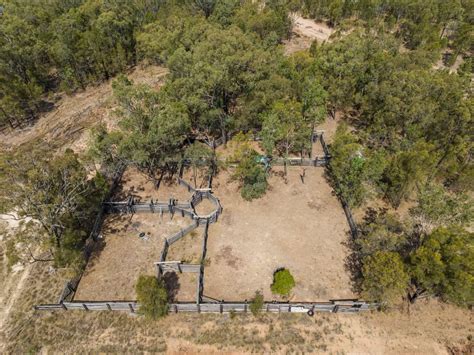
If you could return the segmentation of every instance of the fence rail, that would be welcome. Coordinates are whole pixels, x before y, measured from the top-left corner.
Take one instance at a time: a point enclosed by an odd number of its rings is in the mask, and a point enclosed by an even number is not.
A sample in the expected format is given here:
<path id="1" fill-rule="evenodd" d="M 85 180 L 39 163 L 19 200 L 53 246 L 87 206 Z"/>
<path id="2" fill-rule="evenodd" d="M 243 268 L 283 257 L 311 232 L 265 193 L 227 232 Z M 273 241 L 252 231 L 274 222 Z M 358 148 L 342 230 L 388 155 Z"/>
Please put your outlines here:
<path id="1" fill-rule="evenodd" d="M 194 220 L 193 223 L 171 236 L 167 238 L 169 245 L 171 245 L 176 242 L 195 229 L 199 227 L 200 223 L 199 224 L 199 220 Z"/>
<path id="2" fill-rule="evenodd" d="M 155 263 L 158 268 L 159 268 L 161 273 L 164 273 L 168 271 L 173 271 L 179 273 L 199 273 L 201 268 L 201 264 L 189 264 L 183 263 L 179 261 L 173 262 L 175 261 L 172 261 L 168 262 L 159 262 Z"/>
<path id="3" fill-rule="evenodd" d="M 350 303 L 265 303 L 260 311 L 271 313 L 306 313 L 311 311 L 316 312 L 330 312 L 335 313 L 339 312 L 348 313 L 356 313 L 362 311 L 366 311 L 377 308 L 377 304 L 370 304 L 363 302 L 354 302 Z M 104 310 L 135 312 L 139 309 L 139 304 L 135 302 L 64 302 L 60 304 L 44 304 L 35 306 L 36 310 L 67 310 L 106 311 Z M 221 313 L 230 312 L 249 312 L 248 303 L 224 303 L 175 303 L 169 305 L 169 312 Z"/>
<path id="4" fill-rule="evenodd" d="M 178 178 L 178 184 L 183 186 L 187 188 L 188 192 L 195 192 L 196 190 L 192 185 L 188 183 L 184 180 L 180 178 Z"/>
<path id="5" fill-rule="evenodd" d="M 329 160 L 325 157 L 315 157 L 314 159 L 304 158 L 292 158 L 286 159 L 286 162 L 288 166 L 304 166 L 323 167 L 327 165 Z M 285 164 L 285 159 L 281 158 L 276 158 L 271 161 L 271 165 L 276 166 L 284 166 Z"/>
<path id="6" fill-rule="evenodd" d="M 329 301 L 331 302 L 297 303 L 287 303 L 265 302 L 261 310 L 262 312 L 273 313 L 309 313 L 313 312 L 348 313 L 357 313 L 361 311 L 367 311 L 377 308 L 378 304 L 373 304 L 362 301 Z M 101 311 L 125 311 L 134 313 L 138 311 L 140 306 L 136 301 L 107 301 L 105 302 L 65 302 L 57 304 L 43 304 L 35 306 L 35 310 L 70 310 Z M 202 313 L 216 313 L 239 312 L 244 313 L 249 312 L 249 304 L 240 302 L 218 302 L 216 303 L 174 303 L 169 305 L 169 313 L 187 312 Z"/>

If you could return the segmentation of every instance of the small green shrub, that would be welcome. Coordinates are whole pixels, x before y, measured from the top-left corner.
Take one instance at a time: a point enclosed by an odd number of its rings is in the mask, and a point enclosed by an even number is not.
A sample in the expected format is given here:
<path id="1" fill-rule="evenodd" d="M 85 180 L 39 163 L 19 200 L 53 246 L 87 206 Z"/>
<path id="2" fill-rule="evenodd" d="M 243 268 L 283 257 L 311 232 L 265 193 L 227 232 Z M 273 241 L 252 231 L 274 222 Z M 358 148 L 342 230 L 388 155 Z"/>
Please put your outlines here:
<path id="1" fill-rule="evenodd" d="M 277 294 L 283 296 L 289 296 L 292 289 L 295 285 L 295 281 L 288 269 L 283 268 L 276 271 L 274 274 L 273 284 L 271 285 L 271 289 L 272 293 Z"/>
<path id="2" fill-rule="evenodd" d="M 261 312 L 264 302 L 264 298 L 260 291 L 257 291 L 256 290 L 255 295 L 251 300 L 251 302 L 249 306 L 251 313 L 255 316 L 256 316 Z"/>
<path id="3" fill-rule="evenodd" d="M 155 276 L 140 275 L 136 285 L 136 291 L 138 303 L 140 304 L 139 313 L 150 319 L 157 319 L 165 316 L 168 312 L 168 295 L 166 289 L 162 280 L 158 280 Z"/>

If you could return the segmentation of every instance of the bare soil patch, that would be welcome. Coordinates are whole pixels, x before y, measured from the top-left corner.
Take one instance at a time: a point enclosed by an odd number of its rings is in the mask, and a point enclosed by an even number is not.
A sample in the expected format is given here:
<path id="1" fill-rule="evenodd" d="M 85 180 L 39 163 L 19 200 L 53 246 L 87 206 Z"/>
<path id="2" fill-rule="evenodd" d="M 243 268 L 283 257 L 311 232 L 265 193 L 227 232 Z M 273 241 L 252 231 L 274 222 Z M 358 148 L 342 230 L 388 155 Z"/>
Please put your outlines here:
<path id="1" fill-rule="evenodd" d="M 269 291 L 274 271 L 282 267 L 288 268 L 297 282 L 290 299 L 294 301 L 308 301 L 327 300 L 333 298 L 358 298 L 351 291 L 349 275 L 344 266 L 345 259 L 349 252 L 344 244 L 348 237 L 348 228 L 344 213 L 338 201 L 324 177 L 324 169 L 307 169 L 303 183 L 301 179 L 302 168 L 290 167 L 289 172 L 289 183 L 285 184 L 281 178 L 282 170 L 277 168 L 269 180 L 271 188 L 263 198 L 249 202 L 243 200 L 240 195 L 237 183 L 229 181 L 230 172 L 221 172 L 213 185 L 213 191 L 221 200 L 224 210 L 219 222 L 209 228 L 208 255 L 211 264 L 205 268 L 204 294 L 210 297 L 231 301 L 249 299 L 253 296 L 256 290 L 262 290 L 266 300 L 279 299 Z"/>
<path id="2" fill-rule="evenodd" d="M 289 55 L 296 52 L 310 48 L 311 44 L 315 40 L 320 43 L 328 41 L 334 30 L 324 23 L 315 21 L 311 19 L 306 19 L 295 13 L 291 15 L 293 22 L 292 36 L 291 39 L 285 42 L 285 54 Z"/>
<path id="3" fill-rule="evenodd" d="M 114 201 L 125 201 L 129 196 L 133 196 L 136 202 L 149 202 L 152 198 L 154 201 L 167 202 L 171 197 L 181 202 L 188 201 L 192 195 L 185 187 L 177 183 L 177 174 L 170 176 L 164 176 L 160 183 L 158 188 L 153 180 L 145 174 L 140 172 L 136 168 L 130 167 L 126 169 L 123 175 L 117 192 L 113 198 Z M 186 181 L 191 182 L 190 177 L 191 173 L 186 171 L 183 177 Z"/>

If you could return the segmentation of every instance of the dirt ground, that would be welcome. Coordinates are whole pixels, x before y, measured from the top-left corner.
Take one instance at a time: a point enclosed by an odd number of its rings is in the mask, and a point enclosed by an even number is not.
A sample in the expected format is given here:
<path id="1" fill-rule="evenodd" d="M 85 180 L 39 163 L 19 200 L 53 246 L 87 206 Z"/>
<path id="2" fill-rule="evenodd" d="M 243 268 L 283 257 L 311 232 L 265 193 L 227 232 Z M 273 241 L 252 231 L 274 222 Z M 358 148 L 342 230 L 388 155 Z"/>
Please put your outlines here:
<path id="1" fill-rule="evenodd" d="M 202 254 L 203 242 L 203 228 L 198 228 L 193 231 L 176 242 L 169 247 L 167 258 L 168 261 L 181 261 L 188 264 L 199 264 L 201 259 Z"/>
<path id="2" fill-rule="evenodd" d="M 75 300 L 89 300 L 93 301 L 108 300 L 135 300 L 135 285 L 139 275 L 143 274 L 152 275 L 156 274 L 154 262 L 159 261 L 165 237 L 170 235 L 189 224 L 189 220 L 176 216 L 172 219 L 166 213 L 162 218 L 157 214 L 121 215 L 107 215 L 101 235 L 103 241 L 93 253 L 87 265 L 75 295 Z M 145 232 L 146 236 L 143 240 L 139 236 L 140 232 Z M 179 294 L 180 297 L 186 298 L 187 294 Z"/>
<path id="3" fill-rule="evenodd" d="M 207 253 L 210 263 L 205 269 L 205 280 L 204 295 L 229 301 L 249 299 L 253 296 L 256 290 L 262 290 L 266 300 L 279 299 L 269 291 L 274 271 L 282 266 L 288 268 L 297 282 L 290 299 L 294 301 L 307 301 L 326 300 L 334 298 L 358 298 L 351 291 L 349 276 L 344 267 L 344 262 L 348 252 L 344 244 L 348 236 L 347 223 L 341 206 L 324 177 L 324 169 L 314 168 L 307 168 L 303 185 L 300 175 L 303 169 L 292 166 L 289 170 L 289 183 L 285 184 L 281 177 L 274 175 L 269 180 L 271 188 L 263 198 L 249 202 L 243 200 L 240 196 L 237 183 L 229 182 L 229 172 L 221 172 L 213 185 L 213 191 L 221 200 L 224 210 L 218 223 L 210 227 Z"/>
<path id="4" fill-rule="evenodd" d="M 292 38 L 284 43 L 285 54 L 289 55 L 296 52 L 310 48 L 311 44 L 315 40 L 320 43 L 328 41 L 334 30 L 325 24 L 310 19 L 306 19 L 295 13 L 291 15 L 293 21 Z"/>
<path id="5" fill-rule="evenodd" d="M 189 201 L 192 195 L 185 187 L 177 183 L 177 175 L 172 176 L 165 176 L 162 180 L 158 189 L 156 188 L 152 180 L 144 174 L 138 171 L 136 168 L 130 167 L 124 173 L 117 192 L 113 198 L 114 201 L 124 201 L 130 196 L 134 197 L 135 201 L 148 202 L 152 199 L 155 201 L 166 202 L 171 198 L 173 198 L 181 202 Z M 183 179 L 192 184 L 192 173 L 190 170 L 186 170 L 183 175 Z"/>
<path id="6" fill-rule="evenodd" d="M 179 215 L 171 216 L 165 213 L 162 217 L 158 214 L 139 213 L 132 216 L 128 215 L 111 214 L 106 217 L 101 233 L 102 239 L 87 265 L 75 296 L 75 300 L 135 300 L 135 283 L 140 274 L 153 275 L 156 271 L 154 262 L 158 261 L 163 247 L 164 238 L 169 236 L 188 226 L 192 221 Z M 191 195 L 183 186 L 177 184 L 175 179 L 164 179 L 159 188 L 155 189 L 153 182 L 133 168 L 129 168 L 125 172 L 120 186 L 113 200 L 124 200 L 130 195 L 134 196 L 137 201 L 145 201 L 154 200 L 167 201 L 172 196 L 183 202 L 188 201 Z M 199 262 L 202 248 L 202 228 L 199 228 L 169 247 L 168 260 L 176 260 L 190 262 Z M 179 301 L 194 301 L 195 297 L 197 280 L 195 275 L 183 274 L 176 275 L 167 274 L 166 280 L 175 299 Z M 138 237 L 141 232 L 147 233 L 145 240 Z M 187 170 L 185 175 L 192 174 Z"/>

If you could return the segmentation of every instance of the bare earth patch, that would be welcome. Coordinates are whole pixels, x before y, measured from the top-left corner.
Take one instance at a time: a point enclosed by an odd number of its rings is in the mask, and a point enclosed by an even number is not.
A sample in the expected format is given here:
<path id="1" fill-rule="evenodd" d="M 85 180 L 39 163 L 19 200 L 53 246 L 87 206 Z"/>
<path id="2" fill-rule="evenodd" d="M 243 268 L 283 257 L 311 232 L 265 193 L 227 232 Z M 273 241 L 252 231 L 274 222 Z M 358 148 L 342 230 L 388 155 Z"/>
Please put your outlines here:
<path id="1" fill-rule="evenodd" d="M 303 184 L 300 176 L 302 168 L 291 167 L 289 171 L 289 183 L 285 184 L 279 174 L 282 170 L 276 169 L 269 181 L 271 188 L 263 198 L 250 202 L 244 201 L 240 195 L 237 184 L 229 181 L 229 172 L 221 172 L 213 185 L 213 191 L 220 199 L 224 209 L 219 222 L 209 228 L 208 251 L 207 256 L 210 260 L 210 265 L 205 268 L 204 294 L 209 297 L 231 301 L 250 299 L 257 290 L 262 290 L 266 300 L 278 299 L 270 291 L 274 271 L 282 266 L 288 268 L 297 282 L 290 299 L 294 301 L 309 301 L 326 300 L 334 298 L 358 298 L 351 291 L 349 276 L 344 267 L 344 261 L 349 252 L 344 244 L 348 237 L 347 223 L 341 206 L 324 177 L 324 169 L 307 169 Z"/>
<path id="2" fill-rule="evenodd" d="M 285 42 L 285 52 L 287 55 L 310 48 L 312 42 L 315 40 L 319 43 L 330 40 L 329 39 L 334 30 L 325 24 L 320 22 L 317 22 L 311 19 L 306 19 L 295 13 L 291 16 L 293 21 L 292 38 L 288 41 Z"/>

